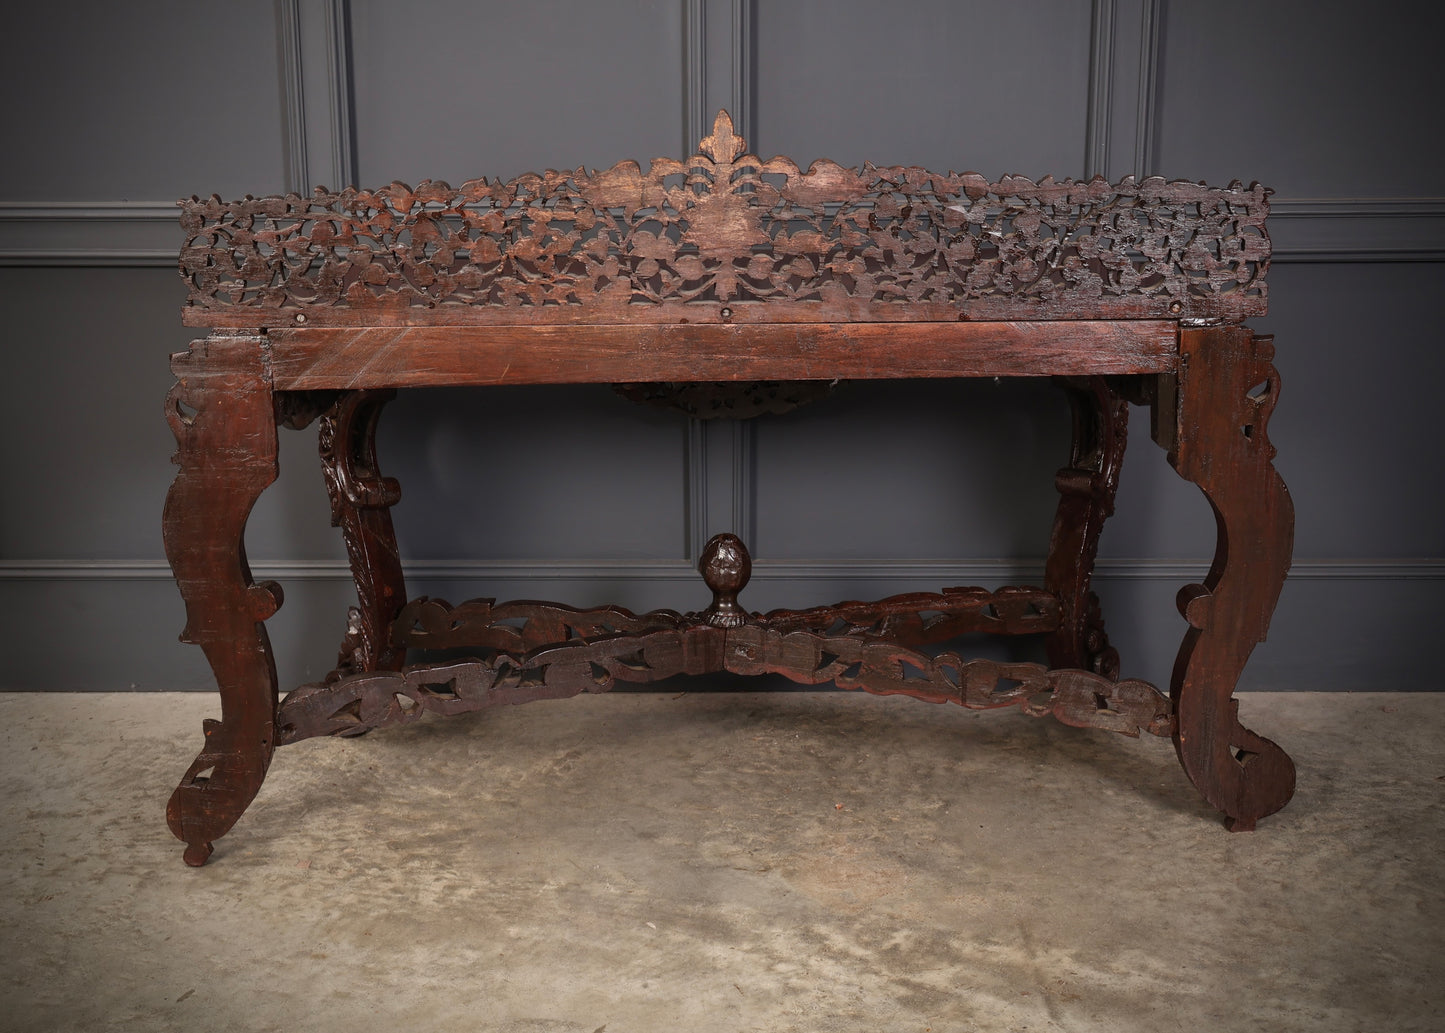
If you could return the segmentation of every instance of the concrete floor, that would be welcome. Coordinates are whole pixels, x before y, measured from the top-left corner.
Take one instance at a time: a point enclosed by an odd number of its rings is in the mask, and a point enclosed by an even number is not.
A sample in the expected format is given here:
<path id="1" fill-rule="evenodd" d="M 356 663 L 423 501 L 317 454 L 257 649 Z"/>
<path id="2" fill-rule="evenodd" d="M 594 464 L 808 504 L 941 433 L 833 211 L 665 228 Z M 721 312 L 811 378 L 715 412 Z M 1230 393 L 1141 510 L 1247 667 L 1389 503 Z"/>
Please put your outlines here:
<path id="1" fill-rule="evenodd" d="M 0 1027 L 7 1030 L 564 1031 L 1110 1031 L 1437 1031 L 1445 1028 L 1445 750 L 1445 694 L 1246 695 L 1243 719 L 1293 752 L 1301 772 L 1296 800 L 1253 834 L 1227 834 L 1184 779 L 1167 741 L 1082 731 L 1027 717 L 836 693 L 617 693 L 420 723 L 354 740 L 314 740 L 279 750 L 259 799 L 202 870 L 186 869 L 161 817 L 166 797 L 196 751 L 212 695 L 2 694 Z"/>

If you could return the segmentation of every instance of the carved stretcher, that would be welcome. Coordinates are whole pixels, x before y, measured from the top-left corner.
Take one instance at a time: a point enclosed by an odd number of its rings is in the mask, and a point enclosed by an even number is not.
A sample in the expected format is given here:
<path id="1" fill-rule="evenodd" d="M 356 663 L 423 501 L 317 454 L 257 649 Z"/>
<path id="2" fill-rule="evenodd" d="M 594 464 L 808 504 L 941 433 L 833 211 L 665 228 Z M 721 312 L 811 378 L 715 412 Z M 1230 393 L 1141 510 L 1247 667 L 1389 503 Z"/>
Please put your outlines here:
<path id="1" fill-rule="evenodd" d="M 1240 324 L 1266 311 L 1267 190 L 1151 180 L 1035 181 L 867 165 L 860 170 L 750 155 L 724 112 L 691 159 L 446 184 L 182 203 L 185 322 L 210 332 L 172 360 L 177 382 L 166 401 L 180 468 L 164 509 L 165 546 L 188 611 L 183 640 L 202 646 L 216 677 L 222 710 L 167 807 L 188 864 L 201 865 L 258 793 L 276 747 L 316 735 L 350 735 L 419 718 L 710 672 L 777 673 L 795 681 L 986 708 L 1011 706 L 1078 726 L 1172 737 L 1185 773 L 1234 830 L 1247 830 L 1291 799 L 1295 769 L 1284 751 L 1239 724 L 1233 692 L 1252 647 L 1263 638 L 1291 559 L 1293 512 L 1266 430 L 1279 390 L 1271 340 Z M 1075 430 L 1041 588 L 955 588 L 798 611 L 751 614 L 737 601 L 751 568 L 745 545 L 729 534 L 713 538 L 698 560 L 714 602 L 700 613 L 581 610 L 553 603 L 408 599 L 389 510 L 400 488 L 378 470 L 374 445 L 379 412 L 395 390 L 412 386 L 613 383 L 630 395 L 735 411 L 727 385 L 761 405 L 837 379 L 1050 376 L 1071 398 Z M 1147 682 L 1121 679 L 1090 582 L 1101 526 L 1112 511 L 1130 403 L 1147 406 L 1170 465 L 1204 492 L 1217 515 L 1218 544 L 1208 577 L 1178 595 L 1187 626 L 1168 697 Z M 342 529 L 358 592 L 336 670 L 281 697 L 264 622 L 282 605 L 279 585 L 252 581 L 242 540 L 249 511 L 277 473 L 278 429 L 316 421 L 334 523 Z M 962 633 L 1043 634 L 1049 665 L 965 659 L 943 647 Z"/>

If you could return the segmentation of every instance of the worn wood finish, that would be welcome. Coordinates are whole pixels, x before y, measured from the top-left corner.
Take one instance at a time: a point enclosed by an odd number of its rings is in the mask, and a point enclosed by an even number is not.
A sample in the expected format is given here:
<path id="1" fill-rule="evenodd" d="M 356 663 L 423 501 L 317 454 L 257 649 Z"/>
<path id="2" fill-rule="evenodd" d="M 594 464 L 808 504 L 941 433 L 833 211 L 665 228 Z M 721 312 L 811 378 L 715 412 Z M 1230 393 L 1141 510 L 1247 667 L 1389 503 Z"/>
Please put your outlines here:
<path id="1" fill-rule="evenodd" d="M 938 593 L 918 592 L 896 595 L 877 601 L 851 601 L 801 610 L 775 610 L 756 616 L 758 625 L 785 633 L 804 630 L 831 635 L 860 635 L 874 637 L 913 647 L 945 642 L 969 634 L 1018 635 L 1039 634 L 1057 630 L 1061 618 L 1058 598 L 1047 590 L 1031 587 L 1005 587 L 993 590 L 971 586 L 947 588 Z"/>
<path id="2" fill-rule="evenodd" d="M 1137 736 L 1141 730 L 1167 736 L 1174 726 L 1169 702 L 1155 687 L 1143 681 L 1119 681 L 1081 670 L 1051 670 L 1039 664 L 965 660 L 951 651 L 932 656 L 905 647 L 903 640 L 934 641 L 990 625 L 1021 633 L 1056 623 L 1054 602 L 1036 589 L 993 594 L 955 589 L 952 596 L 901 596 L 878 604 L 852 603 L 811 611 L 750 614 L 737 603 L 752 568 L 747 548 L 735 536 L 723 533 L 709 541 L 698 566 L 715 598 L 704 612 L 682 615 L 665 610 L 637 617 L 617 608 L 588 614 L 531 602 L 497 607 L 480 600 L 461 621 L 456 611 L 426 604 L 402 615 L 397 639 L 441 645 L 480 644 L 499 651 L 484 659 L 415 665 L 396 672 L 351 675 L 296 689 L 283 700 L 278 719 L 285 744 L 318 735 L 354 735 L 382 726 L 410 722 L 425 713 L 454 714 L 494 706 L 606 691 L 620 683 L 646 683 L 683 674 L 780 674 L 794 681 L 987 709 L 1016 705 L 1032 716 L 1053 716 L 1065 723 Z M 526 614 L 522 628 L 504 623 Z"/>
<path id="3" fill-rule="evenodd" d="M 993 590 L 965 586 L 936 593 L 921 592 L 902 594 L 875 601 L 851 601 L 801 610 L 782 610 L 746 614 L 746 622 L 786 634 L 796 631 L 870 637 L 915 647 L 947 641 L 966 634 L 1043 634 L 1060 627 L 1059 599 L 1041 588 L 1009 587 Z M 673 610 L 657 610 L 638 615 L 616 605 L 582 610 L 557 603 L 527 600 L 498 603 L 491 599 L 476 599 L 454 606 L 444 600 L 421 597 L 404 606 L 390 629 L 393 645 L 418 650 L 469 649 L 480 653 L 501 652 L 519 654 L 562 643 L 681 628 L 689 618 Z"/>
<path id="4" fill-rule="evenodd" d="M 376 428 L 383 406 L 394 397 L 395 391 L 351 391 L 341 395 L 323 417 L 319 425 L 318 445 L 331 504 L 332 525 L 341 528 L 358 596 L 358 606 L 349 611 L 347 632 L 338 656 L 338 671 L 398 670 L 405 661 L 405 650 L 391 644 L 391 625 L 406 600 L 404 576 L 389 508 L 401 499 L 398 481 L 380 476 L 376 453 Z"/>
<path id="5" fill-rule="evenodd" d="M 831 395 L 839 381 L 765 381 L 697 382 L 666 381 L 612 384 L 615 392 L 634 402 L 677 411 L 699 419 L 749 419 L 766 414 L 781 414 Z"/>
<path id="6" fill-rule="evenodd" d="M 1111 515 L 1127 439 L 1128 402 L 1102 377 L 1060 380 L 1071 402 L 1073 429 L 1070 463 L 1055 476 L 1060 498 L 1046 561 L 1045 586 L 1058 597 L 1062 612 L 1060 628 L 1046 639 L 1050 666 L 1088 669 L 1112 678 L 1118 678 L 1120 658 L 1105 634 L 1099 598 L 1091 589 L 1091 578 L 1104 521 Z"/>
<path id="7" fill-rule="evenodd" d="M 678 629 L 563 644 L 520 657 L 502 653 L 493 659 L 417 665 L 399 671 L 351 675 L 299 688 L 288 695 L 280 711 L 281 743 L 288 744 L 319 735 L 356 735 L 376 728 L 410 722 L 428 712 L 447 716 L 495 706 L 608 691 L 620 683 L 647 683 L 679 675 L 724 671 L 741 675 L 780 674 L 796 682 L 887 695 L 904 695 L 930 702 L 953 702 L 973 710 L 1015 706 L 1032 716 L 1052 716 L 1066 724 L 1137 736 L 1141 731 L 1168 736 L 1173 724 L 1169 700 L 1149 683 L 1137 680 L 1116 681 L 1082 670 L 1051 670 L 1040 664 L 968 660 L 947 652 L 932 657 L 886 641 L 800 632 L 786 633 L 749 624 L 725 628 L 699 623 Z"/>
<path id="8" fill-rule="evenodd" d="M 509 384 L 862 379 L 986 376 L 1122 375 L 1171 371 L 1177 359 L 1177 325 L 1166 321 L 1106 322 L 1049 322 L 861 324 L 695 325 L 383 328 L 275 330 L 266 333 L 276 388 L 288 391 L 454 385 L 495 386 Z"/>
<path id="9" fill-rule="evenodd" d="M 222 711 L 167 809 L 188 863 L 200 865 L 257 793 L 277 743 L 359 732 L 420 718 L 703 673 L 780 674 L 792 680 L 983 708 L 1011 706 L 1080 726 L 1172 736 L 1188 778 L 1241 831 L 1286 804 L 1294 785 L 1293 765 L 1279 747 L 1240 725 L 1232 693 L 1254 644 L 1262 639 L 1290 561 L 1293 513 L 1266 434 L 1279 389 L 1271 341 L 1230 322 L 1265 312 L 1267 190 L 1159 181 L 1073 183 L 816 163 L 803 173 L 789 159 L 750 156 L 724 113 L 692 159 L 517 178 L 333 193 L 183 204 L 186 322 L 216 329 L 172 361 L 178 380 L 167 404 L 180 470 L 165 504 L 165 544 L 187 607 L 185 640 L 201 644 L 216 675 Z M 752 561 L 736 536 L 716 535 L 699 560 L 713 602 L 700 613 L 574 608 L 550 602 L 408 600 L 390 513 L 401 488 L 378 470 L 375 437 L 382 405 L 402 386 L 613 383 L 627 396 L 714 416 L 783 409 L 845 379 L 1001 376 L 1054 376 L 1069 393 L 1075 424 L 1042 587 L 959 588 L 758 614 L 740 603 Z M 1127 432 L 1127 401 L 1151 407 L 1151 430 L 1180 474 L 1199 486 L 1216 512 L 1219 540 L 1209 577 L 1179 595 L 1187 630 L 1168 697 L 1146 682 L 1123 680 L 1090 582 L 1101 529 L 1112 510 Z M 277 429 L 316 421 L 333 520 L 342 530 L 359 594 L 335 671 L 279 699 L 264 622 L 281 605 L 279 587 L 253 583 L 242 544 L 247 514 L 276 473 Z M 975 632 L 1044 635 L 1051 666 L 962 659 L 954 640 Z"/>
<path id="10" fill-rule="evenodd" d="M 185 863 L 201 866 L 212 852 L 212 843 L 232 827 L 261 786 L 276 742 L 274 720 L 277 703 L 277 678 L 264 622 L 283 602 L 279 584 L 254 582 L 247 564 L 243 540 L 246 521 L 258 496 L 277 476 L 276 414 L 258 336 L 213 335 L 171 358 L 177 381 L 167 398 L 166 415 L 179 446 L 174 458 L 180 469 L 164 504 L 163 525 L 165 549 L 185 603 L 187 620 L 181 640 L 201 646 L 215 675 L 220 695 L 221 719 L 204 722 L 205 744 L 171 797 L 166 813 L 170 829 L 186 844 Z"/>
<path id="11" fill-rule="evenodd" d="M 1289 493 L 1272 463 L 1275 453 L 1266 429 L 1278 399 L 1280 379 L 1273 365 L 1273 337 L 1255 335 L 1247 328 L 1225 326 L 1181 331 L 1181 371 L 1171 389 L 1160 393 L 1174 409 L 1162 422 L 1173 427 L 1168 460 L 1182 476 L 1198 485 L 1214 510 L 1218 535 L 1214 561 L 1204 583 L 1186 586 L 1179 594 L 1179 607 L 1189 626 L 1172 675 L 1171 694 L 1178 720 L 1174 741 L 1185 771 L 1208 801 L 1228 816 L 1231 830 L 1253 830 L 1258 819 L 1282 809 L 1294 793 L 1296 769 L 1286 752 L 1240 724 L 1233 692 L 1249 655 L 1265 635 L 1291 561 L 1294 513 Z"/>
<path id="12" fill-rule="evenodd" d="M 804 172 L 789 158 L 750 155 L 722 111 L 696 154 L 684 161 L 656 158 L 645 172 L 631 160 L 604 170 L 529 174 L 507 182 L 475 178 L 456 189 L 442 182 L 261 198 L 183 200 L 181 271 L 191 291 L 184 314 L 188 325 L 458 325 L 717 321 L 725 307 L 738 322 L 903 321 L 1105 318 L 1248 318 L 1266 310 L 1268 191 L 1257 185 L 1220 188 L 1160 179 L 1076 182 L 933 172 L 916 167 L 848 167 L 817 160 Z"/>

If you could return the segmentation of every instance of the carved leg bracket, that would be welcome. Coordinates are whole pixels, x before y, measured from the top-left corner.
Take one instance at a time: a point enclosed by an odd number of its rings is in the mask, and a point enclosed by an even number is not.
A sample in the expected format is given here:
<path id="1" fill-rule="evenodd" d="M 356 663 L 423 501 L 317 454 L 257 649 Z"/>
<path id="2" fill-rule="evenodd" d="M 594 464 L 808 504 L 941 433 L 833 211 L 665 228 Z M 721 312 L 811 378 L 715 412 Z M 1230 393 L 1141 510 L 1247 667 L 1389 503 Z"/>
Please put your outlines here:
<path id="1" fill-rule="evenodd" d="M 1293 541 L 1293 508 L 1287 488 L 1271 463 L 1275 452 L 1267 437 L 1267 422 L 1278 400 L 1279 378 L 1273 364 L 1273 339 L 1234 325 L 1181 330 L 1181 370 L 1176 378 L 1162 378 L 1157 391 L 1156 437 L 1169 451 L 1169 461 L 1180 474 L 1200 487 L 1215 512 L 1218 536 L 1214 562 L 1203 584 L 1186 586 L 1179 594 L 1179 608 L 1190 625 L 1176 662 L 1170 689 L 1177 717 L 1176 748 L 1186 773 L 1211 804 L 1226 814 L 1231 830 L 1252 830 L 1257 820 L 1284 807 L 1296 786 L 1294 766 L 1282 748 L 1241 726 L 1233 693 L 1250 652 L 1264 638 L 1289 566 Z"/>
<path id="2" fill-rule="evenodd" d="M 358 606 L 350 611 L 347 634 L 340 651 L 338 672 L 399 670 L 405 659 L 405 649 L 391 644 L 391 626 L 406 600 L 405 582 L 389 508 L 401 499 L 398 481 L 380 476 L 376 453 L 376 428 L 383 406 L 395 396 L 395 391 L 345 391 L 321 418 L 319 429 L 319 450 L 331 504 L 332 524 L 342 529 L 358 596 Z"/>
<path id="3" fill-rule="evenodd" d="M 167 398 L 167 417 L 179 445 L 174 461 L 181 467 L 167 497 L 163 519 L 165 548 L 186 606 L 187 622 L 181 640 L 201 646 L 215 674 L 220 695 L 222 719 L 205 722 L 205 744 L 171 798 L 167 810 L 169 827 L 187 846 L 184 856 L 188 865 L 204 864 L 215 840 L 229 830 L 255 796 L 265 776 L 275 744 L 276 674 L 264 622 L 282 602 L 279 584 L 254 582 L 246 560 L 243 538 L 247 518 L 257 498 L 278 474 L 275 414 L 259 336 L 217 333 L 172 358 L 177 382 Z"/>
<path id="4" fill-rule="evenodd" d="M 1061 625 L 1046 641 L 1051 667 L 1078 667 L 1115 679 L 1119 673 L 1119 653 L 1108 643 L 1098 599 L 1090 585 L 1103 523 L 1114 512 L 1114 501 L 1127 440 L 1128 402 L 1102 377 L 1061 379 L 1073 412 L 1073 440 L 1069 465 L 1057 473 L 1056 484 L 1060 497 L 1049 548 L 1045 574 L 1046 588 L 1060 599 Z"/>

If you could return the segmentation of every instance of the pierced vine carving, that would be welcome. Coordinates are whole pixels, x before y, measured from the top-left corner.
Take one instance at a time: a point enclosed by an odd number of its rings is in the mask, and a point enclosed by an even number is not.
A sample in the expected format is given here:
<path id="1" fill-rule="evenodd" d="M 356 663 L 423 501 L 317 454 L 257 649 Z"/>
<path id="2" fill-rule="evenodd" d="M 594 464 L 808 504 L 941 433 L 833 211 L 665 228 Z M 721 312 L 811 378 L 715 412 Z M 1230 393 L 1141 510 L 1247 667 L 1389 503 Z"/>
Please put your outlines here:
<path id="1" fill-rule="evenodd" d="M 1016 634 L 1046 633 L 1058 629 L 1060 617 L 1058 599 L 1042 589 L 1009 587 L 996 590 L 970 587 L 946 589 L 938 593 L 906 593 L 871 602 L 852 601 L 802 610 L 782 610 L 747 614 L 747 622 L 784 633 L 803 631 L 832 635 L 881 638 L 911 646 L 942 642 L 969 633 Z M 454 606 L 444 600 L 421 597 L 407 603 L 399 613 L 391 631 L 391 647 L 431 650 L 465 648 L 519 654 L 555 644 L 684 628 L 700 616 L 659 609 L 639 615 L 617 606 L 583 610 L 557 603 L 533 601 L 496 602 L 491 599 L 475 599 Z"/>
<path id="2" fill-rule="evenodd" d="M 939 593 L 906 593 L 871 602 L 852 601 L 802 610 L 782 610 L 747 614 L 745 622 L 782 633 L 805 631 L 827 635 L 885 639 L 912 647 L 941 642 L 969 633 L 1030 634 L 1056 631 L 1060 622 L 1059 600 L 1040 588 L 1007 587 L 994 591 L 973 587 L 946 589 Z M 393 647 L 431 650 L 464 648 L 488 651 L 522 653 L 548 646 L 607 637 L 683 629 L 701 620 L 701 615 L 659 609 L 639 615 L 615 606 L 586 610 L 551 602 L 521 601 L 498 603 L 491 599 L 476 599 L 454 606 L 443 600 L 421 597 L 406 604 L 399 613 L 390 635 Z"/>
<path id="3" fill-rule="evenodd" d="M 281 742 L 287 743 L 318 735 L 355 735 L 380 726 L 410 722 L 427 712 L 448 715 L 494 706 L 608 691 L 619 683 L 649 682 L 678 675 L 726 671 L 742 675 L 780 674 L 802 684 L 826 684 L 883 695 L 903 694 L 931 702 L 953 702 L 974 710 L 1016 706 L 1032 716 L 1053 716 L 1066 724 L 1105 729 L 1136 737 L 1140 731 L 1169 736 L 1173 723 L 1170 703 L 1152 684 L 1135 680 L 1117 682 L 1082 670 L 1051 670 L 1039 664 L 965 660 L 950 652 L 933 657 L 888 642 L 859 636 L 832 636 L 803 631 L 785 632 L 752 624 L 721 628 L 698 622 L 689 626 L 565 643 L 519 656 L 504 653 L 482 660 L 412 666 L 399 671 L 359 674 L 294 689 L 280 707 Z"/>
<path id="4" fill-rule="evenodd" d="M 759 625 L 781 631 L 805 630 L 833 635 L 860 635 L 884 638 L 909 646 L 945 641 L 967 633 L 1022 634 L 1049 632 L 1059 627 L 1060 612 L 1057 598 L 1042 589 L 1026 587 L 1007 587 L 992 591 L 978 587 L 955 587 L 936 593 L 905 593 L 874 602 L 847 602 L 801 610 L 775 610 L 757 617 Z"/>
<path id="5" fill-rule="evenodd" d="M 520 601 L 498 604 L 490 599 L 473 600 L 454 607 L 445 601 L 420 598 L 407 603 L 397 615 L 390 640 L 394 649 L 468 649 L 522 654 L 553 646 L 665 631 L 684 632 L 697 626 L 734 627 L 748 625 L 783 634 L 805 631 L 829 636 L 879 639 L 910 647 L 941 642 L 969 633 L 1030 634 L 1056 631 L 1060 624 L 1060 601 L 1047 590 L 1011 586 L 992 591 L 976 587 L 948 588 L 939 593 L 906 593 L 871 602 L 852 601 L 802 610 L 779 609 L 762 614 L 746 612 L 736 599 L 751 577 L 751 557 L 743 541 L 726 532 L 710 539 L 700 554 L 698 569 L 715 598 L 704 612 L 685 614 L 660 609 L 639 615 L 616 605 L 586 611 L 550 602 Z"/>
<path id="6" fill-rule="evenodd" d="M 639 615 L 615 606 L 584 610 L 556 603 L 532 601 L 497 603 L 491 599 L 476 599 L 454 606 L 444 600 L 422 597 L 408 602 L 401 610 L 392 628 L 392 644 L 422 650 L 466 648 L 491 651 L 520 653 L 555 644 L 681 627 L 685 617 L 676 611 L 658 610 Z"/>
<path id="7" fill-rule="evenodd" d="M 508 180 L 473 179 L 456 188 L 439 181 L 256 198 L 181 201 L 186 242 L 179 264 L 190 291 L 187 320 L 196 325 L 397 324 L 425 315 L 426 323 L 672 322 L 692 318 L 749 321 L 1127 318 L 1245 318 L 1266 311 L 1268 190 L 1258 185 L 1219 188 L 1162 178 L 1076 181 L 1006 176 L 994 183 L 976 173 L 936 173 L 914 167 L 844 167 L 821 159 L 802 172 L 790 158 L 750 155 L 724 111 L 695 155 L 684 161 L 658 157 L 646 171 L 630 160 L 601 171 L 549 171 Z"/>
<path id="8" fill-rule="evenodd" d="M 1118 682 L 1084 670 L 1051 670 L 1040 664 L 966 660 L 949 651 L 933 657 L 908 647 L 946 640 L 971 631 L 1029 633 L 1056 629 L 1059 621 L 1058 602 L 1039 589 L 1005 589 L 995 593 L 973 588 L 894 596 L 875 603 L 852 602 L 809 610 L 748 614 L 736 601 L 751 576 L 751 560 L 745 545 L 733 534 L 718 534 L 706 544 L 698 565 L 714 600 L 703 612 L 684 615 L 666 609 L 638 616 L 616 606 L 586 612 L 550 603 L 524 602 L 497 605 L 482 599 L 456 607 L 421 599 L 404 608 L 394 627 L 393 645 L 440 649 L 466 647 L 486 655 L 473 660 L 417 665 L 394 672 L 346 674 L 294 690 L 282 704 L 279 720 L 286 743 L 317 735 L 355 735 L 379 726 L 411 721 L 425 712 L 452 714 L 499 704 L 606 691 L 619 682 L 650 682 L 684 673 L 782 674 L 793 681 L 957 703 L 977 710 L 1017 705 L 1029 714 L 1136 736 L 1141 729 L 1165 736 L 1172 730 L 1172 706 L 1154 686 L 1142 681 Z"/>

